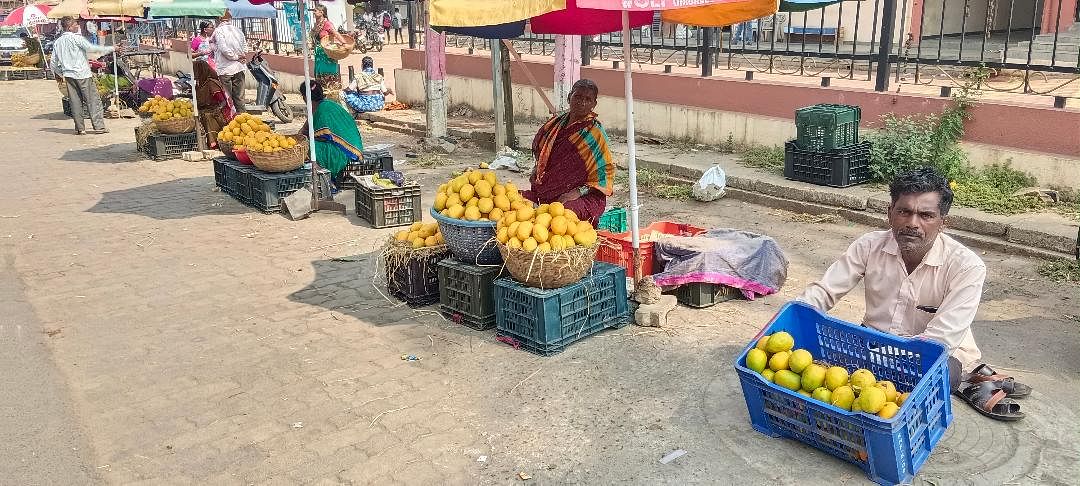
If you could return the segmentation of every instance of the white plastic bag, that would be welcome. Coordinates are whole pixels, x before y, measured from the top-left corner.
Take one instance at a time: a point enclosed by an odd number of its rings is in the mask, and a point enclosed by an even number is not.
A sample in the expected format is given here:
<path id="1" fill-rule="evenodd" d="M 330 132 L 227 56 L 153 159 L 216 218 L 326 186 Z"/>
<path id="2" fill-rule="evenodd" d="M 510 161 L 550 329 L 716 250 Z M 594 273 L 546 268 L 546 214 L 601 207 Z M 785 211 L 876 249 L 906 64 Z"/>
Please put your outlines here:
<path id="1" fill-rule="evenodd" d="M 726 182 L 726 176 L 723 170 L 718 166 L 714 166 L 705 172 L 698 182 L 693 186 L 692 195 L 696 200 L 706 202 L 715 200 L 723 196 L 725 192 Z"/>

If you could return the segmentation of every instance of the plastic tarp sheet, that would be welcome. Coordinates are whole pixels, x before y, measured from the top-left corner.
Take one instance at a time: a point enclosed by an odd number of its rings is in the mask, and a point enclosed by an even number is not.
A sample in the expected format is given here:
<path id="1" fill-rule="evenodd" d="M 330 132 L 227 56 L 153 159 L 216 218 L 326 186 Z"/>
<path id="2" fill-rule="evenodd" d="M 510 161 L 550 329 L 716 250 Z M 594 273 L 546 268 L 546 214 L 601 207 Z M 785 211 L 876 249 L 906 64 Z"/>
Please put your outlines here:
<path id="1" fill-rule="evenodd" d="M 148 5 L 148 13 L 150 18 L 217 18 L 222 16 L 227 9 L 223 0 L 166 0 L 168 1 L 155 2 Z"/>
<path id="2" fill-rule="evenodd" d="M 582 8 L 577 5 L 580 0 L 567 0 L 565 9 L 551 12 L 534 18 L 530 21 L 530 30 L 535 33 L 544 34 L 585 35 L 595 35 L 622 30 L 622 11 Z M 629 13 L 630 27 L 634 28 L 652 24 L 653 11 L 635 11 Z"/>
<path id="3" fill-rule="evenodd" d="M 429 24 L 434 26 L 457 27 L 492 26 L 525 20 L 566 7 L 566 0 L 429 0 Z"/>
<path id="4" fill-rule="evenodd" d="M 663 20 L 667 22 L 704 27 L 719 27 L 737 24 L 746 21 L 769 16 L 777 12 L 778 8 L 777 0 L 746 0 L 689 8 L 663 11 L 661 15 Z"/>
<path id="5" fill-rule="evenodd" d="M 277 9 L 272 5 L 268 4 L 256 5 L 247 0 L 226 0 L 225 3 L 230 15 L 234 18 L 259 18 L 272 19 L 277 17 Z"/>
<path id="6" fill-rule="evenodd" d="M 666 237 L 654 243 L 654 255 L 657 261 L 664 265 L 664 271 L 653 276 L 655 283 L 663 288 L 698 282 L 720 284 L 739 289 L 749 299 L 777 292 L 786 280 L 788 261 L 778 243 L 768 236 L 741 230 L 724 228 L 711 230 L 693 237 Z"/>

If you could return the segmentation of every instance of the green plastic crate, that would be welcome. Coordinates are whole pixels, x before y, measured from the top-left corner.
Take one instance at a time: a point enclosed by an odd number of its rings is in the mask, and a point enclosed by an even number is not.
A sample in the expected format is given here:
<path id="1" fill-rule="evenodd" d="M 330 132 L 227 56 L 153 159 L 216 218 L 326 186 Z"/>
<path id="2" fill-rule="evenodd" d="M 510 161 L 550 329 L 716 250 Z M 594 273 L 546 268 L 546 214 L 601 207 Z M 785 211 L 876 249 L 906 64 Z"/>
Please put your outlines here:
<path id="1" fill-rule="evenodd" d="M 602 214 L 599 220 L 599 226 L 595 229 L 607 231 L 614 233 L 622 233 L 628 231 L 627 216 L 627 212 L 625 208 L 619 207 L 615 207 L 609 209 Z"/>
<path id="2" fill-rule="evenodd" d="M 796 118 L 797 134 L 796 143 L 799 148 L 806 150 L 831 150 L 857 144 L 859 141 L 858 128 L 861 117 L 861 109 L 857 106 L 830 104 L 820 104 L 796 110 Z"/>

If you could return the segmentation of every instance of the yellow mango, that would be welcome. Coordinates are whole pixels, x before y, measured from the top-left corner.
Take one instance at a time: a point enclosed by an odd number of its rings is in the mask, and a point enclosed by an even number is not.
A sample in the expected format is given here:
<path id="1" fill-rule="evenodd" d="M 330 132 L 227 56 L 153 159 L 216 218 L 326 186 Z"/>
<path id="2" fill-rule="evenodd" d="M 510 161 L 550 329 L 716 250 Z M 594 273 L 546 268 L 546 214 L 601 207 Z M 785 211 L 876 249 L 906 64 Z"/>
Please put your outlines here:
<path id="1" fill-rule="evenodd" d="M 478 201 L 477 206 L 481 213 L 487 214 L 491 212 L 494 207 L 492 199 L 487 197 L 483 197 Z"/>
<path id="2" fill-rule="evenodd" d="M 561 215 L 557 215 L 551 219 L 550 226 L 551 232 L 555 234 L 560 236 L 565 234 L 567 230 L 567 221 L 565 217 Z"/>
<path id="3" fill-rule="evenodd" d="M 498 230 L 496 238 L 500 243 L 506 244 L 508 240 L 508 228 L 504 227 Z"/>
<path id="4" fill-rule="evenodd" d="M 488 198 L 492 196 L 492 189 L 490 184 L 485 180 L 478 180 L 474 186 L 474 189 L 477 196 L 481 198 Z"/>
<path id="5" fill-rule="evenodd" d="M 524 242 L 526 239 L 531 238 L 533 227 L 533 223 L 529 221 L 521 221 L 519 225 L 515 234 L 518 238 Z"/>
<path id="6" fill-rule="evenodd" d="M 536 240 L 530 237 L 526 239 L 522 242 L 522 249 L 529 252 L 532 252 L 536 250 L 538 246 L 538 244 Z"/>
<path id="7" fill-rule="evenodd" d="M 537 223 L 533 225 L 532 231 L 532 235 L 535 240 L 539 243 L 544 243 L 548 241 L 549 237 L 549 231 L 547 227 Z"/>
<path id="8" fill-rule="evenodd" d="M 459 196 L 462 200 L 466 201 L 472 198 L 475 194 L 475 189 L 473 185 L 469 184 L 465 184 L 458 190 Z"/>
<path id="9" fill-rule="evenodd" d="M 476 206 L 470 206 L 466 208 L 464 215 L 465 219 L 471 221 L 476 221 L 481 218 L 481 214 L 479 210 Z"/>
<path id="10" fill-rule="evenodd" d="M 447 199 L 448 199 L 445 193 L 438 193 L 435 198 L 434 207 L 436 211 L 440 211 L 446 208 Z"/>

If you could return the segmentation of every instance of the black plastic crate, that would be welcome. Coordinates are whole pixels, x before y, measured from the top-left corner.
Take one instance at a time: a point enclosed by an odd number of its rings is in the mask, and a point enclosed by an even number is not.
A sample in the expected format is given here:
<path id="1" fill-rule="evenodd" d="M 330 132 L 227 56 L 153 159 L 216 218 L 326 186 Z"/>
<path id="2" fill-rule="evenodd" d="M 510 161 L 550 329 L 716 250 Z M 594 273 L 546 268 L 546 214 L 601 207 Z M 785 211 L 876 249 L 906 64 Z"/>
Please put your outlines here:
<path id="1" fill-rule="evenodd" d="M 497 336 L 511 339 L 515 345 L 542 356 L 548 356 L 562 352 L 569 345 L 608 328 L 620 328 L 628 324 L 631 318 L 629 307 L 625 268 L 598 261 L 581 281 L 561 288 L 544 290 L 525 286 L 509 278 L 501 278 L 495 281 L 494 297 L 496 306 Z"/>
<path id="2" fill-rule="evenodd" d="M 412 307 L 424 306 L 440 302 L 439 268 L 438 263 L 447 256 L 448 252 L 412 260 L 391 272 L 387 268 L 387 287 L 390 294 Z"/>
<path id="3" fill-rule="evenodd" d="M 798 147 L 793 139 L 785 144 L 784 178 L 820 185 L 842 188 L 867 182 L 871 178 L 870 163 L 871 142 L 867 141 L 848 147 L 824 151 L 805 150 Z"/>
<path id="4" fill-rule="evenodd" d="M 50 70 L 42 68 L 33 69 L 15 68 L 9 69 L 0 69 L 0 81 L 30 80 L 49 79 L 55 78 Z"/>
<path id="5" fill-rule="evenodd" d="M 267 173 L 253 168 L 245 172 L 240 178 L 239 199 L 255 208 L 268 213 L 280 211 L 281 207 L 281 200 L 298 190 L 309 185 L 311 180 L 311 168 L 302 168 L 293 171 L 282 173 Z M 323 195 L 329 194 L 329 172 L 320 167 L 317 172 L 320 184 L 315 189 Z"/>
<path id="6" fill-rule="evenodd" d="M 223 157 L 216 157 L 212 160 L 213 166 L 215 185 L 223 190 L 226 188 L 225 177 L 225 173 L 229 164 L 230 166 L 230 161 L 227 157 L 221 156 Z"/>
<path id="7" fill-rule="evenodd" d="M 859 124 L 861 117 L 861 111 L 860 106 L 832 104 L 818 104 L 796 110 L 797 147 L 807 150 L 831 150 L 857 144 L 859 140 Z"/>
<path id="8" fill-rule="evenodd" d="M 729 286 L 702 282 L 696 282 L 679 286 L 672 292 L 676 297 L 678 302 L 684 305 L 695 308 L 705 308 L 723 302 L 735 299 L 741 294 L 739 290 Z"/>
<path id="9" fill-rule="evenodd" d="M 197 139 L 195 131 L 181 134 L 166 134 L 160 133 L 149 135 L 144 149 L 147 156 L 151 159 L 156 161 L 181 158 L 181 154 L 184 152 L 197 150 Z"/>
<path id="10" fill-rule="evenodd" d="M 342 189 L 355 189 L 357 184 L 352 175 L 361 176 L 374 174 L 380 171 L 385 171 L 394 170 L 394 160 L 390 150 L 394 144 L 376 144 L 368 147 L 363 150 L 363 154 L 364 158 L 360 161 L 348 164 L 342 172 L 339 187 Z"/>
<path id="11" fill-rule="evenodd" d="M 355 193 L 355 204 L 357 216 L 371 224 L 373 228 L 382 228 L 406 225 L 421 221 L 422 215 L 420 186 L 415 184 L 399 188 L 381 188 L 373 189 L 357 182 Z"/>
<path id="12" fill-rule="evenodd" d="M 241 202 L 246 204 L 249 202 L 242 198 L 241 195 L 246 175 L 250 172 L 256 170 L 253 166 L 241 164 L 230 160 L 224 164 L 223 182 L 222 191 L 232 196 Z"/>
<path id="13" fill-rule="evenodd" d="M 440 309 L 450 320 L 478 330 L 485 330 L 495 327 L 494 281 L 501 271 L 501 266 L 481 266 L 466 264 L 451 258 L 445 258 L 438 263 L 438 285 L 440 289 Z"/>

